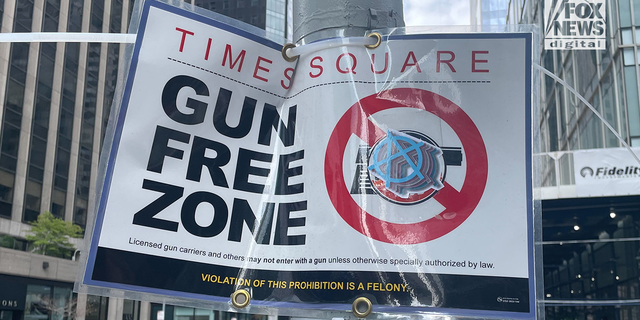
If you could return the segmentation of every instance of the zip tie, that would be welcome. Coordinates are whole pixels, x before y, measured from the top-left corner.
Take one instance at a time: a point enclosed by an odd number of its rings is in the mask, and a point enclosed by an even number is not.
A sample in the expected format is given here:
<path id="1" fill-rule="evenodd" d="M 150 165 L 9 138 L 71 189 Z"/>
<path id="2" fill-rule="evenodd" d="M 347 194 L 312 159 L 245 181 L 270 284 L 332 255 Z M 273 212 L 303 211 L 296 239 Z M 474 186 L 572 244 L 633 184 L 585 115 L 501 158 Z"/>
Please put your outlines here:
<path id="1" fill-rule="evenodd" d="M 306 55 L 324 49 L 345 46 L 364 46 L 369 49 L 374 49 L 381 45 L 382 37 L 378 32 L 373 32 L 364 37 L 351 37 L 345 38 L 341 37 L 324 40 L 300 46 L 290 43 L 284 45 L 282 51 L 283 58 L 289 62 L 293 62 L 301 55 Z"/>
<path id="2" fill-rule="evenodd" d="M 541 71 L 562 85 L 566 88 L 576 96 L 597 116 L 605 125 L 619 140 L 623 145 L 631 154 L 636 161 L 640 164 L 640 160 L 631 148 L 626 142 L 618 133 L 604 118 L 588 101 L 566 82 L 548 70 L 538 64 L 534 63 L 533 67 Z"/>
<path id="3" fill-rule="evenodd" d="M 32 33 L 0 33 L 0 42 L 89 42 L 112 43 L 134 43 L 136 38 L 136 34 L 108 33 L 78 33 L 56 32 L 34 32 Z"/>

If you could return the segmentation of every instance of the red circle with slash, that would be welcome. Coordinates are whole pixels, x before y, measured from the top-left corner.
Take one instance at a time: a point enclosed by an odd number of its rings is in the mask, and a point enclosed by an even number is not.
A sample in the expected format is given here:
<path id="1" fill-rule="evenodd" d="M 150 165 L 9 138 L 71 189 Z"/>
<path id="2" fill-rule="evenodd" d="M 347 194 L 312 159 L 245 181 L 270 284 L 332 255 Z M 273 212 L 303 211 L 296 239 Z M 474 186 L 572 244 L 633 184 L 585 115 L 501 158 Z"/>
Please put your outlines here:
<path id="1" fill-rule="evenodd" d="M 462 224 L 473 212 L 481 199 L 486 185 L 488 174 L 488 163 L 485 145 L 480 133 L 473 121 L 461 108 L 448 99 L 430 91 L 412 88 L 398 88 L 380 92 L 361 99 L 345 112 L 336 125 L 329 139 L 325 156 L 325 181 L 328 194 L 334 207 L 344 221 L 357 231 L 370 238 L 391 244 L 415 244 L 430 241 L 446 235 Z M 394 108 L 413 108 L 426 111 L 441 119 L 454 130 L 461 142 L 466 160 L 466 175 L 460 192 L 444 181 L 444 186 L 433 198 L 445 207 L 444 211 L 427 220 L 408 224 L 394 223 L 382 220 L 370 214 L 356 203 L 349 191 L 343 175 L 343 162 L 345 150 L 351 135 L 354 134 L 371 147 L 387 134 L 368 119 L 377 112 Z"/>

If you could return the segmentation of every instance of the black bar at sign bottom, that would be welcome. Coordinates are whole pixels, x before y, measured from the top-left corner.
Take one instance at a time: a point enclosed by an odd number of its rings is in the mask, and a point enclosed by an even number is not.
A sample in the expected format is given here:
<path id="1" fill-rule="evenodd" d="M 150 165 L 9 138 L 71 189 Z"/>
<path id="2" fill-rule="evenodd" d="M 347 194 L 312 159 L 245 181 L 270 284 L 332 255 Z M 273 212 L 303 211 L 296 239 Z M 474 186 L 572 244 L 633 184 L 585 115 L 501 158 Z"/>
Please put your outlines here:
<path id="1" fill-rule="evenodd" d="M 423 305 L 431 307 L 495 311 L 529 312 L 529 283 L 527 278 L 517 278 L 461 275 L 414 273 L 354 271 L 276 271 L 256 269 L 248 269 L 243 272 L 244 280 L 235 279 L 240 273 L 240 268 L 193 262 L 100 247 L 97 251 L 92 280 L 121 284 L 222 297 L 229 297 L 237 288 L 240 280 L 247 287 L 251 287 L 253 300 L 292 301 L 308 303 L 350 303 L 359 296 L 368 297 L 374 304 L 391 306 L 402 305 L 406 306 L 415 305 L 416 299 Z"/>

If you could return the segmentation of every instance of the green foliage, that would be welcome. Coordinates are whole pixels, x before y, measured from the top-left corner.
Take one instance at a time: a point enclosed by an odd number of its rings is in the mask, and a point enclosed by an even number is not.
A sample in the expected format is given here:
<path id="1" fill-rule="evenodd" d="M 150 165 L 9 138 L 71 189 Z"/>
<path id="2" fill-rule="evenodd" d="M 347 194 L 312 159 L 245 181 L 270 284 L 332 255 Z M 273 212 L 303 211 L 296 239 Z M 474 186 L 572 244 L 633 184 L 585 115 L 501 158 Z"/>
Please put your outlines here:
<path id="1" fill-rule="evenodd" d="M 69 237 L 76 238 L 82 237 L 82 228 L 71 223 L 55 217 L 49 212 L 44 212 L 38 216 L 37 221 L 33 222 L 30 234 L 26 236 L 26 239 L 31 242 L 34 248 L 33 252 L 55 256 L 61 256 L 67 252 L 75 249 L 69 241 Z"/>
<path id="2" fill-rule="evenodd" d="M 10 236 L 6 235 L 0 235 L 0 247 L 9 248 L 13 249 L 14 245 L 14 238 Z"/>

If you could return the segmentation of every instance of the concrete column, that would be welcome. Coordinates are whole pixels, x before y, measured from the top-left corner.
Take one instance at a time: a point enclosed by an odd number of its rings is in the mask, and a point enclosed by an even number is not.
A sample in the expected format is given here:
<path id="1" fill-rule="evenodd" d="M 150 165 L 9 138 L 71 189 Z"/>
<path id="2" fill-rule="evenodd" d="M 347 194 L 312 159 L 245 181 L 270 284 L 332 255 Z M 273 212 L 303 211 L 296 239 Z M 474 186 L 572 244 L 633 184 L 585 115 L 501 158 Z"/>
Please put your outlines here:
<path id="1" fill-rule="evenodd" d="M 297 43 L 307 43 L 315 40 L 339 36 L 363 36 L 367 30 L 395 27 L 404 27 L 403 12 L 403 0 L 296 0 L 293 10 L 293 41 Z"/>
<path id="2" fill-rule="evenodd" d="M 151 318 L 151 303 L 147 301 L 141 301 L 140 303 L 140 307 L 139 320 L 150 320 Z"/>
<path id="3" fill-rule="evenodd" d="M 111 297 L 110 299 L 109 297 L 109 302 L 107 316 L 107 320 L 122 320 L 123 318 L 123 314 L 124 300 L 123 298 L 119 298 Z"/>
<path id="4" fill-rule="evenodd" d="M 7 79 L 9 64 L 9 59 L 11 43 L 3 42 L 0 45 L 0 103 L 4 104 L 6 93 Z M 4 12 L 0 28 L 0 32 L 5 33 L 12 33 L 14 22 L 14 13 L 16 4 L 16 0 L 4 0 L 3 12 Z M 4 107 L 0 109 L 0 119 L 2 119 Z"/>
<path id="5" fill-rule="evenodd" d="M 85 320 L 86 314 L 87 296 L 88 295 L 84 293 L 80 293 L 77 295 L 76 314 L 75 320 Z"/>

